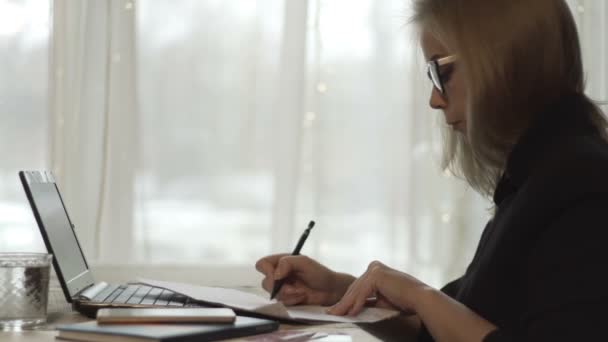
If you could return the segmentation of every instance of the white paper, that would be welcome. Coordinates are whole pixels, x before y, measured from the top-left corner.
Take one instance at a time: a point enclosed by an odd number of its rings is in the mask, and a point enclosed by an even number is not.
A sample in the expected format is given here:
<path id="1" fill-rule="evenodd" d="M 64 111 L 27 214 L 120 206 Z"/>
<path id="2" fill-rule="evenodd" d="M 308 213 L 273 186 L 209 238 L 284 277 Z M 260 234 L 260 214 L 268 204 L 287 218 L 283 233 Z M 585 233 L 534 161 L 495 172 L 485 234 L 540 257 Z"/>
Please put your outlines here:
<path id="1" fill-rule="evenodd" d="M 363 311 L 356 316 L 336 316 L 325 313 L 329 307 L 306 305 L 304 306 L 296 306 L 288 307 L 287 310 L 292 319 L 300 321 L 307 321 L 351 323 L 372 323 L 377 322 L 397 316 L 399 314 L 397 311 L 379 308 L 368 307 L 363 309 Z"/>
<path id="2" fill-rule="evenodd" d="M 350 335 L 343 333 L 334 333 L 318 332 L 307 330 L 279 330 L 274 332 L 260 335 L 256 335 L 245 338 L 245 341 L 256 342 L 305 342 L 309 341 L 322 342 L 352 342 L 352 339 Z"/>
<path id="3" fill-rule="evenodd" d="M 339 316 L 331 315 L 326 313 L 327 307 L 307 305 L 286 307 L 281 303 L 275 300 L 271 300 L 257 295 L 233 289 L 214 287 L 209 287 L 178 283 L 145 279 L 139 279 L 138 282 L 151 286 L 164 288 L 189 297 L 198 301 L 209 303 L 266 315 L 270 317 L 299 321 L 314 322 L 359 323 L 372 323 L 387 319 L 398 315 L 398 311 L 378 308 L 366 308 L 358 315 L 353 317 L 349 316 Z"/>
<path id="4" fill-rule="evenodd" d="M 237 290 L 217 287 L 210 287 L 171 282 L 143 279 L 139 279 L 140 282 L 151 286 L 163 288 L 188 296 L 197 300 L 214 304 L 218 304 L 237 307 L 241 309 L 253 311 L 262 307 L 276 304 L 277 300 L 270 300 L 260 296 L 253 294 Z"/>

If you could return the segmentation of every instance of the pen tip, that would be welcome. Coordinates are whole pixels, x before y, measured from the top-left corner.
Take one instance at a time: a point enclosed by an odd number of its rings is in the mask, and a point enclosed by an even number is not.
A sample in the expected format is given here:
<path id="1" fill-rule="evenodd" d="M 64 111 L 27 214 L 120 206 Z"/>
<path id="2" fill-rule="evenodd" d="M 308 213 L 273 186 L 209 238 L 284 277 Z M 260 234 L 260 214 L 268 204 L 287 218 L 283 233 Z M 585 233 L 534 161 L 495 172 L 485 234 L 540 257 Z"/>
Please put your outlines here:
<path id="1" fill-rule="evenodd" d="M 310 221 L 308 227 L 308 229 L 312 229 L 315 225 L 315 221 Z"/>

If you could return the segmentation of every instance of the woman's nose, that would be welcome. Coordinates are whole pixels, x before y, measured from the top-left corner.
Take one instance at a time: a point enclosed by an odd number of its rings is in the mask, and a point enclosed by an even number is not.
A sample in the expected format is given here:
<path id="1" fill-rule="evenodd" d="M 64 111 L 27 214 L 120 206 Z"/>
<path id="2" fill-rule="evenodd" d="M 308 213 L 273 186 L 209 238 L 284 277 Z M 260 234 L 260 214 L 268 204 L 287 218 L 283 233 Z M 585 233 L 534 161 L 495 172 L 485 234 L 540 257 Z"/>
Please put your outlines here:
<path id="1" fill-rule="evenodd" d="M 447 106 L 447 102 L 436 87 L 433 87 L 432 90 L 430 100 L 430 106 L 434 109 L 443 109 Z"/>

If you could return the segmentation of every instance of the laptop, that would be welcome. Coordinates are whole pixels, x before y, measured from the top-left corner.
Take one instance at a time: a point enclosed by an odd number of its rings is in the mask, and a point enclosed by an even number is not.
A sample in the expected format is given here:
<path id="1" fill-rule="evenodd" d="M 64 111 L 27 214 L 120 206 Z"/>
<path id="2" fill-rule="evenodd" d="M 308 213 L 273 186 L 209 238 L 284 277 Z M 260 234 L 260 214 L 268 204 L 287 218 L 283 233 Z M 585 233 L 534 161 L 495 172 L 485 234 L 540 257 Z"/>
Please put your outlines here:
<path id="1" fill-rule="evenodd" d="M 66 298 L 75 310 L 89 317 L 94 318 L 98 309 L 106 307 L 210 307 L 197 302 L 191 298 L 175 293 L 169 290 L 138 284 L 111 284 L 101 281 L 96 281 L 89 267 L 74 230 L 74 226 L 70 219 L 52 172 L 40 171 L 20 171 L 19 176 L 36 220 L 48 252 L 53 254 L 53 265 Z"/>

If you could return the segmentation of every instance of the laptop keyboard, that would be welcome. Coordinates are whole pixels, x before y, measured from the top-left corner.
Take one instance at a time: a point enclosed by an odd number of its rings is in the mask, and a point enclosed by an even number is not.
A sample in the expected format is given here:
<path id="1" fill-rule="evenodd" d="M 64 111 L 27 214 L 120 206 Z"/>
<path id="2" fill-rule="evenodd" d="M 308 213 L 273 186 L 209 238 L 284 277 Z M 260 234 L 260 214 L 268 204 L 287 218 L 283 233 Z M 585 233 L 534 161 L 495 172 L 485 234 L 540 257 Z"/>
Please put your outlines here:
<path id="1" fill-rule="evenodd" d="M 109 285 L 101 292 L 93 298 L 94 302 L 104 303 L 127 304 L 151 305 L 158 306 L 170 306 L 174 307 L 195 306 L 189 302 L 189 298 L 185 296 L 175 293 L 169 290 L 142 285 L 133 284 L 127 285 Z"/>

